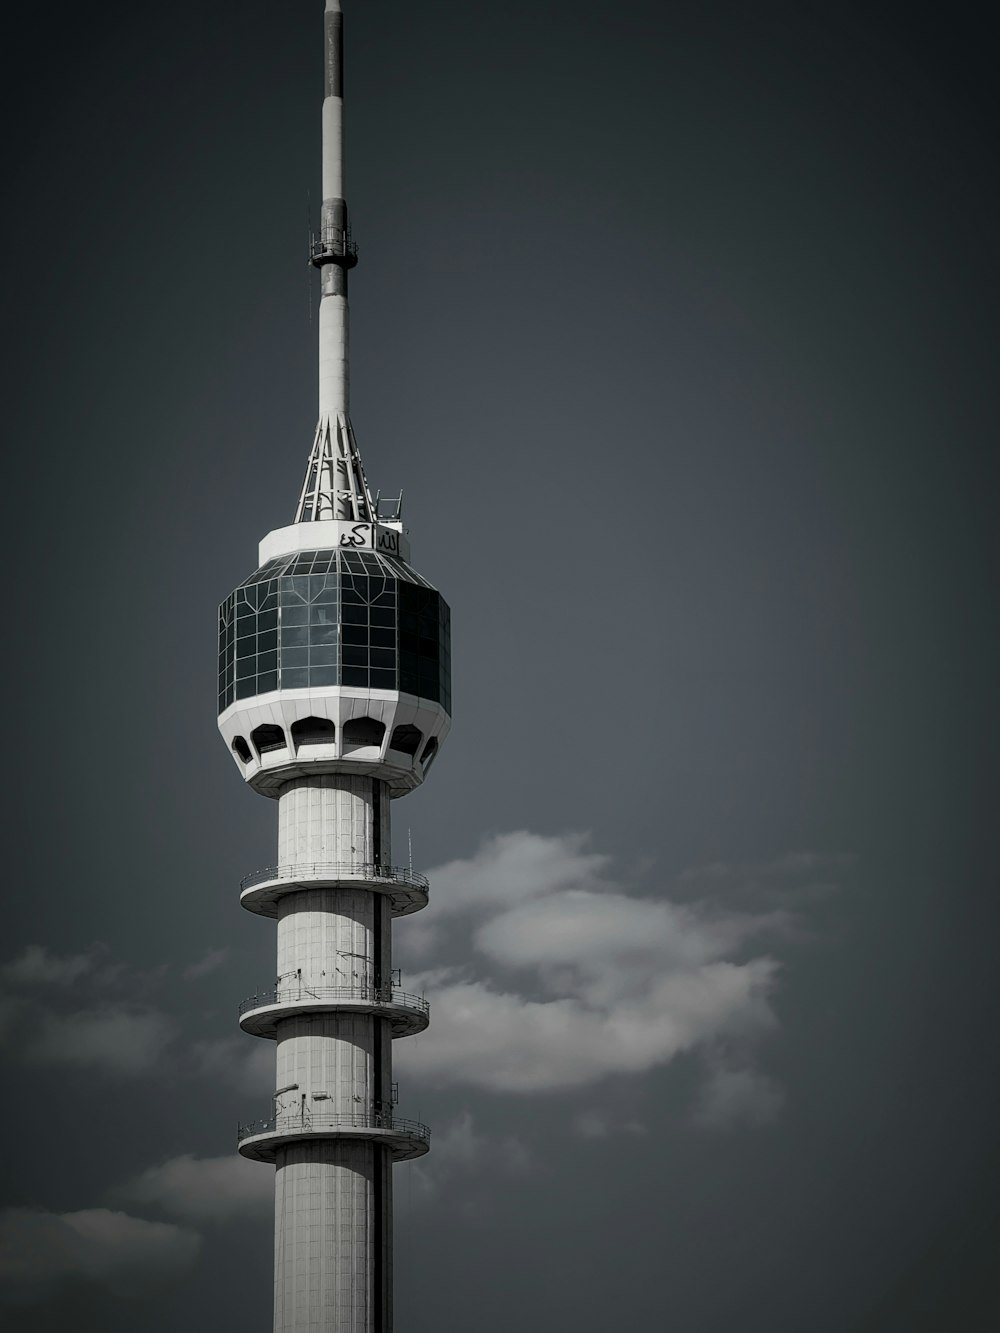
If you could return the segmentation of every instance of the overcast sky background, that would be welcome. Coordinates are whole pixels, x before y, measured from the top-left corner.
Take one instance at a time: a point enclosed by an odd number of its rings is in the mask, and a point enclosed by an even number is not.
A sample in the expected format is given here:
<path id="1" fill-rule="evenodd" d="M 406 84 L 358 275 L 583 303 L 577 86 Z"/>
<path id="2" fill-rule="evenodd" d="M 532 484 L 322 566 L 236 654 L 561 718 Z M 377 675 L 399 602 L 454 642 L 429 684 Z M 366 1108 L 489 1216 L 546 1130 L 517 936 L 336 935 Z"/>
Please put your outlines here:
<path id="1" fill-rule="evenodd" d="M 432 1156 L 397 1170 L 397 1325 L 402 1332 L 663 1329 L 684 1333 L 979 1333 L 1000 1323 L 997 1019 L 996 240 L 995 34 L 986 7 L 719 3 L 352 0 L 348 8 L 349 199 L 363 262 L 353 279 L 353 418 L 372 484 L 405 497 L 415 564 L 452 603 L 455 728 L 428 784 L 394 809 L 396 855 L 434 874 L 431 910 L 396 927 L 397 962 L 433 997 L 432 1030 L 395 1048 L 403 1111 L 433 1124 Z M 316 0 L 52 4 L 13 7 L 6 22 L 4 278 L 7 580 L 7 884 L 0 1009 L 6 1075 L 0 1321 L 10 1333 L 271 1329 L 270 1171 L 232 1156 L 236 1121 L 265 1113 L 274 1048 L 238 1033 L 237 1002 L 273 978 L 274 928 L 238 909 L 239 877 L 274 858 L 275 807 L 245 789 L 214 728 L 216 604 L 254 567 L 259 537 L 291 520 L 315 421 L 315 288 L 304 257 L 318 198 L 323 6 Z"/>

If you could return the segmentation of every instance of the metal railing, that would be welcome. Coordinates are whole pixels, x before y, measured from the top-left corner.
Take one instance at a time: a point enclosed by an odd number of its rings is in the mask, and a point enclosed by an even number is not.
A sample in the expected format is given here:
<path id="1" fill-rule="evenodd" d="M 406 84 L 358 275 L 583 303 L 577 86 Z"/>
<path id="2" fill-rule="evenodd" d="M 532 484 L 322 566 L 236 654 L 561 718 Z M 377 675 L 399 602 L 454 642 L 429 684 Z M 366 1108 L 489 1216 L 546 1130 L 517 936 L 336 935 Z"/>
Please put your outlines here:
<path id="1" fill-rule="evenodd" d="M 430 1130 L 428 1126 L 417 1121 L 385 1114 L 344 1114 L 318 1113 L 307 1108 L 302 1112 L 284 1113 L 238 1126 L 238 1142 L 264 1134 L 296 1134 L 307 1131 L 370 1130 L 393 1133 L 427 1142 L 430 1138 Z"/>
<path id="2" fill-rule="evenodd" d="M 250 873 L 241 880 L 241 891 L 270 881 L 281 880 L 340 878 L 395 883 L 425 891 L 430 887 L 426 877 L 407 868 L 393 867 L 363 863 L 295 863 L 297 864 L 268 867 Z"/>
<path id="3" fill-rule="evenodd" d="M 364 1003 L 385 1006 L 393 1005 L 427 1015 L 430 1007 L 427 999 L 394 987 L 315 987 L 295 981 L 291 982 L 244 999 L 239 1008 L 240 1017 L 252 1010 L 280 1004 L 307 1003 L 311 1001 L 341 1003 Z"/>

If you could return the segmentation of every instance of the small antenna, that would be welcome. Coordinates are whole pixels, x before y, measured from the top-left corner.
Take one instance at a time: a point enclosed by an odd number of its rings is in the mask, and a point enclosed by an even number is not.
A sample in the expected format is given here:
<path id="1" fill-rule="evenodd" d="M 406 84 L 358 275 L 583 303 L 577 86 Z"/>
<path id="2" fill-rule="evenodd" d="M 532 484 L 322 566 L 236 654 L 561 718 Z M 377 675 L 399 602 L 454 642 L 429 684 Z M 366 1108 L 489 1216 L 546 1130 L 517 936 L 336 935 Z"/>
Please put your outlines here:
<path id="1" fill-rule="evenodd" d="M 412 829 L 408 829 L 408 845 L 409 867 L 409 873 L 412 877 L 413 869 L 412 838 Z"/>

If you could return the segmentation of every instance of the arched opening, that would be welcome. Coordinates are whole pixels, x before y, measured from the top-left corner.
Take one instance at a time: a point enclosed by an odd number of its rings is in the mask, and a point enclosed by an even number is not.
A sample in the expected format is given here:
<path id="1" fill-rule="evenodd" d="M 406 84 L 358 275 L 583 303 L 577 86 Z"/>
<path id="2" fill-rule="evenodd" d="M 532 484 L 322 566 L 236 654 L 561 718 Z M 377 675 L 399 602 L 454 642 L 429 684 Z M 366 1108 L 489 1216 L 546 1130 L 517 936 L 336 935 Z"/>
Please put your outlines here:
<path id="1" fill-rule="evenodd" d="M 412 756 L 416 755 L 423 738 L 421 731 L 411 724 L 403 724 L 395 728 L 390 743 L 390 749 Z"/>
<path id="2" fill-rule="evenodd" d="M 421 755 L 421 763 L 425 773 L 429 768 L 436 757 L 439 746 L 439 741 L 435 736 L 426 745 Z"/>
<path id="3" fill-rule="evenodd" d="M 291 735 L 293 744 L 297 750 L 310 745 L 330 745 L 335 742 L 336 734 L 335 724 L 329 719 L 317 717 L 310 717 L 293 722 L 291 728 Z"/>
<path id="4" fill-rule="evenodd" d="M 343 725 L 343 743 L 345 748 L 350 747 L 372 746 L 381 747 L 385 734 L 386 729 L 385 724 L 370 717 L 353 718 Z"/>
<path id="5" fill-rule="evenodd" d="M 241 736 L 236 736 L 232 743 L 232 749 L 240 761 L 245 764 L 251 763 L 252 758 L 252 753 L 245 739 Z"/>
<path id="6" fill-rule="evenodd" d="M 251 740 L 260 757 L 269 752 L 287 748 L 287 741 L 282 728 L 271 724 L 266 724 L 258 727 L 251 734 Z"/>

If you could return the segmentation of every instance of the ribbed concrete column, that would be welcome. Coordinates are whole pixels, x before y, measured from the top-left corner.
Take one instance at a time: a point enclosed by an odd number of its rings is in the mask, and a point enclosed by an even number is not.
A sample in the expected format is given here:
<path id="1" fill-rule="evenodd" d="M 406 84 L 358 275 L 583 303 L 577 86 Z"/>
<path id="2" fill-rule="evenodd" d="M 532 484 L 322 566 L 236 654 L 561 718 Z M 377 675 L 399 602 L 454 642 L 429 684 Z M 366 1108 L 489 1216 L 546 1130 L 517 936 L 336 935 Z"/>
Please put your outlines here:
<path id="1" fill-rule="evenodd" d="M 391 1167 L 386 1149 L 370 1143 L 311 1142 L 295 1144 L 278 1151 L 276 1185 L 275 1332 L 290 1333 L 392 1333 L 391 1289 Z"/>
<path id="2" fill-rule="evenodd" d="M 389 801 L 385 784 L 367 777 L 331 775 L 293 781 L 283 789 L 279 798 L 278 856 L 281 866 L 309 863 L 346 864 L 362 865 L 389 861 Z"/>
<path id="3" fill-rule="evenodd" d="M 369 1141 L 314 1140 L 279 1148 L 276 1161 L 275 1260 L 275 1333 L 391 1333 L 391 1166 L 386 1149 Z M 336 1116 L 362 1123 L 373 1116 L 391 1116 L 391 1034 L 387 1020 L 367 1014 L 329 1012 L 283 1018 L 277 1026 L 276 1114 L 299 1122 L 306 1131 Z M 278 904 L 278 996 L 299 996 L 314 988 L 340 987 L 363 990 L 390 984 L 391 906 L 384 896 L 362 888 L 316 888 L 288 894 Z M 290 782 L 279 797 L 279 859 L 281 866 L 341 866 L 347 876 L 390 860 L 389 797 L 384 785 L 371 778 L 327 775 Z"/>

